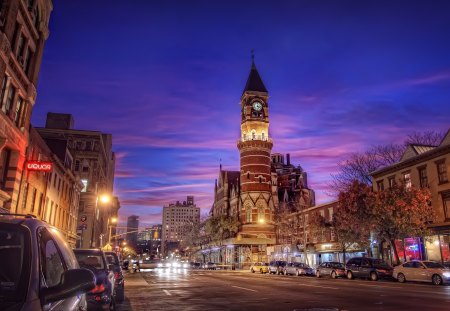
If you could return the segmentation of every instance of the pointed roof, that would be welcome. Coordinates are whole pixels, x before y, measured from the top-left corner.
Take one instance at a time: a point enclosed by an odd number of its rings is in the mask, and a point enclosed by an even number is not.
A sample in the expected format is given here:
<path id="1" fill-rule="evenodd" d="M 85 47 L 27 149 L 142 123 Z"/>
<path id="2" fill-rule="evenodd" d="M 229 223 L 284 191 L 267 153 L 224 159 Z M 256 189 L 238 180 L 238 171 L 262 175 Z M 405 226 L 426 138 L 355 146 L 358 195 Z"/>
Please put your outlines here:
<path id="1" fill-rule="evenodd" d="M 253 59 L 252 58 L 252 63 L 251 70 L 244 89 L 243 92 L 244 93 L 247 91 L 252 91 L 263 92 L 267 93 L 268 92 L 256 68 L 256 66 Z"/>

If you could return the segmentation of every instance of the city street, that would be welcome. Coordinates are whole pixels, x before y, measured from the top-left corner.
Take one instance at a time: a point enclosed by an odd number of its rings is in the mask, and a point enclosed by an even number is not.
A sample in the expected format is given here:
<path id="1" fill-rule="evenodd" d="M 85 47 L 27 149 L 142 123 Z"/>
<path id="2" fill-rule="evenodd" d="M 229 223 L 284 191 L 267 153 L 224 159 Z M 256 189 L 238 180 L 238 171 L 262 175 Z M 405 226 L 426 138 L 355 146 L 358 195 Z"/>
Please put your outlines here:
<path id="1" fill-rule="evenodd" d="M 279 310 L 423 310 L 447 310 L 450 303 L 450 286 L 434 286 L 430 284 L 409 283 L 401 284 L 389 281 L 383 281 L 373 282 L 364 280 L 330 279 L 318 279 L 314 277 L 305 277 L 252 274 L 246 271 L 223 271 L 181 270 L 177 271 L 167 270 L 149 270 L 141 272 L 126 274 L 126 297 L 123 304 L 118 305 L 118 311 L 155 310 Z"/>

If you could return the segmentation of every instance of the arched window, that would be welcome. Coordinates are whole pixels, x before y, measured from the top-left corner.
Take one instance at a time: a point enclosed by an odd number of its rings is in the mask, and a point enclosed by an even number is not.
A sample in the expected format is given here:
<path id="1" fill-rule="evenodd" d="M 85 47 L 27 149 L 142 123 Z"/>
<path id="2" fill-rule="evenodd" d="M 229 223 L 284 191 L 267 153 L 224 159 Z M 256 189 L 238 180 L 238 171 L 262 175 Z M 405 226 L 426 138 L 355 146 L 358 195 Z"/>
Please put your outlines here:
<path id="1" fill-rule="evenodd" d="M 264 212 L 264 207 L 260 206 L 258 208 L 258 222 L 263 222 L 265 221 Z"/>
<path id="2" fill-rule="evenodd" d="M 252 221 L 252 209 L 250 205 L 247 205 L 246 208 L 246 221 L 247 223 L 251 223 Z"/>
<path id="3" fill-rule="evenodd" d="M 255 130 L 252 130 L 251 134 L 252 132 L 252 140 L 255 140 L 256 138 L 256 134 Z"/>
<path id="4" fill-rule="evenodd" d="M 261 134 L 261 138 L 264 142 L 265 138 L 265 134 L 263 130 Z"/>

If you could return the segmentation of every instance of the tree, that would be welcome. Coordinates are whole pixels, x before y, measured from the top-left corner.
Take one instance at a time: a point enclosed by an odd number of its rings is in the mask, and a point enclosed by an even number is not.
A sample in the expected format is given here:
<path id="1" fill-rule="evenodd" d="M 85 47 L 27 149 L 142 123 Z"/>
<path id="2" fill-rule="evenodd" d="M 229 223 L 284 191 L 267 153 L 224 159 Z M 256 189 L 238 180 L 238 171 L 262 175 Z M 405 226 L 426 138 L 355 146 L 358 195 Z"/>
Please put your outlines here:
<path id="1" fill-rule="evenodd" d="M 354 181 L 348 189 L 348 190 L 340 193 L 338 204 L 335 211 L 333 213 L 333 219 L 331 225 L 337 238 L 338 242 L 341 246 L 345 264 L 345 255 L 347 250 L 352 244 L 357 243 L 360 247 L 364 247 L 368 248 L 370 244 L 370 233 L 372 228 L 371 217 L 371 210 L 376 200 L 376 196 L 371 187 L 361 182 Z"/>
<path id="2" fill-rule="evenodd" d="M 210 237 L 210 241 L 221 247 L 225 239 L 230 238 L 235 236 L 239 230 L 240 224 L 239 220 L 235 217 L 223 215 L 217 216 L 212 216 L 207 219 L 205 225 L 205 229 L 206 235 Z M 220 250 L 219 257 L 220 262 L 223 262 L 222 250 Z"/>
<path id="3" fill-rule="evenodd" d="M 396 264 L 400 264 L 398 253 L 395 242 L 396 239 L 402 239 L 406 237 L 410 237 L 425 236 L 429 234 L 428 225 L 435 219 L 434 211 L 430 203 L 431 197 L 431 192 L 426 188 L 406 187 L 403 183 L 399 183 L 391 188 L 377 192 L 377 199 L 371 210 L 371 216 L 373 225 L 380 239 L 384 239 L 389 242 L 393 250 Z"/>
<path id="4" fill-rule="evenodd" d="M 354 153 L 345 161 L 338 164 L 338 169 L 337 173 L 331 175 L 332 179 L 328 186 L 330 190 L 331 194 L 337 195 L 341 192 L 346 191 L 352 184 L 354 180 L 368 185 L 372 184 L 370 174 L 380 168 L 391 165 L 400 161 L 402 155 L 409 144 L 416 144 L 437 146 L 444 137 L 446 133 L 433 131 L 428 131 L 421 133 L 415 132 L 407 136 L 403 144 L 393 144 L 373 146 L 367 151 L 360 153 Z"/>

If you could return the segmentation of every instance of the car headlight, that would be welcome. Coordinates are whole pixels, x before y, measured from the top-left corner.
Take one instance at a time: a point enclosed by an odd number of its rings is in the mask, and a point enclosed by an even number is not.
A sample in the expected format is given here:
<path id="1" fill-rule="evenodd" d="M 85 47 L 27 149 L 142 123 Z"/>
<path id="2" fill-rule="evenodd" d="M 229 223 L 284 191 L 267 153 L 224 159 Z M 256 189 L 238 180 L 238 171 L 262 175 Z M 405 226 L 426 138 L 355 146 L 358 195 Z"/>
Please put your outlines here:
<path id="1" fill-rule="evenodd" d="M 188 268 L 188 264 L 186 263 L 184 263 L 183 266 L 183 268 Z"/>
<path id="2" fill-rule="evenodd" d="M 158 263 L 157 266 L 158 267 L 160 268 L 164 266 L 163 265 L 162 263 Z"/>
<path id="3" fill-rule="evenodd" d="M 450 271 L 445 271 L 447 272 L 443 272 L 443 276 L 449 278 L 450 278 Z"/>
<path id="4" fill-rule="evenodd" d="M 167 263 L 167 267 L 171 267 L 173 265 L 171 263 Z"/>

